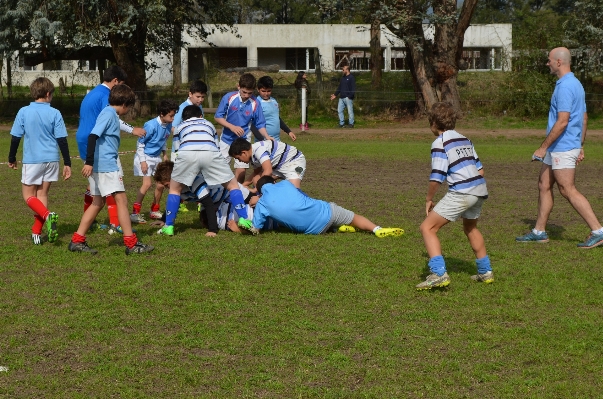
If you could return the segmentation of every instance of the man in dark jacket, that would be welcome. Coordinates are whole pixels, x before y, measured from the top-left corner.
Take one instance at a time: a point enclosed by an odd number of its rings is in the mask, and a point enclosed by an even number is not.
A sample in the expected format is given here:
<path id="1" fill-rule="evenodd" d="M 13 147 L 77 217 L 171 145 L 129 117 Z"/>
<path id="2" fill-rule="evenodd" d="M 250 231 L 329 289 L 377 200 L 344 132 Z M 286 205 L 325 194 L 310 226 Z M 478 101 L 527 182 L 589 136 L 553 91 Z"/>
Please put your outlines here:
<path id="1" fill-rule="evenodd" d="M 339 117 L 339 128 L 354 128 L 354 123 L 353 100 L 354 99 L 356 88 L 355 78 L 350 72 L 349 66 L 346 65 L 342 67 L 343 74 L 338 87 L 335 93 L 331 95 L 331 100 L 333 100 L 339 95 L 338 111 Z M 348 120 L 349 124 L 345 125 L 344 110 L 347 107 L 348 113 Z"/>

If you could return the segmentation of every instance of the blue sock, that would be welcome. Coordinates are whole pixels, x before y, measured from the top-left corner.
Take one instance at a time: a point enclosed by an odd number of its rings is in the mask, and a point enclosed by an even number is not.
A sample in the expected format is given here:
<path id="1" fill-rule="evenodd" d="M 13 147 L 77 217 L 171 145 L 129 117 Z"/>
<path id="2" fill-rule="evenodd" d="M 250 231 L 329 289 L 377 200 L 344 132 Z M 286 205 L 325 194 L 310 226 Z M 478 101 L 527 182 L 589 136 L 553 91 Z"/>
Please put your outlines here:
<path id="1" fill-rule="evenodd" d="M 487 254 L 486 256 L 480 259 L 476 259 L 476 263 L 478 272 L 480 274 L 484 274 L 492 270 L 489 257 Z"/>
<path id="2" fill-rule="evenodd" d="M 445 263 L 443 256 L 439 255 L 440 256 L 435 256 L 430 259 L 428 263 L 431 272 L 437 274 L 438 276 L 442 276 L 446 272 L 446 268 Z"/>
<path id="3" fill-rule="evenodd" d="M 234 189 L 230 191 L 230 198 L 231 202 L 234 206 L 235 210 L 239 217 L 246 219 L 248 218 L 247 210 L 242 193 L 240 189 Z"/>
<path id="4" fill-rule="evenodd" d="M 173 226 L 179 209 L 180 203 L 180 196 L 176 194 L 169 194 L 167 198 L 166 205 L 166 226 Z"/>

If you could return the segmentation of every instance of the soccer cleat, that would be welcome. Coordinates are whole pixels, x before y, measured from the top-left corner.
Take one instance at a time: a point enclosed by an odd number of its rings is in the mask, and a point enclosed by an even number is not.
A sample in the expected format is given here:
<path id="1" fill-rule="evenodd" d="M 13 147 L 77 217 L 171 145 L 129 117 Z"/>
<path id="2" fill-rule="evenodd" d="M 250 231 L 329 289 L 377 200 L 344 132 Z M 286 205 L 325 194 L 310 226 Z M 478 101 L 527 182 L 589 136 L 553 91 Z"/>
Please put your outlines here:
<path id="1" fill-rule="evenodd" d="M 358 231 L 357 229 L 352 226 L 348 225 L 341 225 L 338 229 L 337 231 L 343 233 L 354 233 Z"/>
<path id="2" fill-rule="evenodd" d="M 92 224 L 88 230 L 88 232 L 93 232 L 102 229 L 103 227 L 101 226 L 104 226 L 100 224 L 95 220 Z"/>
<path id="3" fill-rule="evenodd" d="M 68 246 L 68 250 L 72 252 L 80 252 L 93 254 L 97 254 L 99 252 L 98 251 L 88 246 L 87 242 L 80 243 L 76 243 L 72 241 L 71 241 Z"/>
<path id="4" fill-rule="evenodd" d="M 58 232 L 57 228 L 58 220 L 58 216 L 55 212 L 50 212 L 45 222 L 48 238 L 49 243 L 55 242 L 58 237 Z"/>
<path id="5" fill-rule="evenodd" d="M 374 233 L 377 237 L 381 238 L 391 236 L 400 236 L 404 234 L 404 230 L 400 228 L 380 228 Z"/>
<path id="6" fill-rule="evenodd" d="M 157 234 L 162 235 L 170 236 L 174 236 L 174 226 L 172 225 L 165 225 L 159 230 L 158 230 Z"/>
<path id="7" fill-rule="evenodd" d="M 42 240 L 41 235 L 37 234 L 32 234 L 32 241 L 34 245 L 41 245 L 43 244 Z"/>
<path id="8" fill-rule="evenodd" d="M 152 211 L 149 213 L 149 217 L 152 219 L 161 219 L 163 216 L 162 212 L 158 211 Z"/>
<path id="9" fill-rule="evenodd" d="M 240 227 L 246 230 L 252 231 L 251 230 L 253 227 L 252 223 L 250 220 L 240 217 L 237 223 L 237 225 Z"/>
<path id="10" fill-rule="evenodd" d="M 144 244 L 140 242 L 138 242 L 131 248 L 126 247 L 125 252 L 126 255 L 135 254 L 139 254 L 146 253 L 150 252 L 154 250 L 154 248 L 152 245 Z"/>
<path id="11" fill-rule="evenodd" d="M 147 223 L 143 216 L 140 214 L 138 214 L 134 213 L 130 215 L 130 219 L 132 223 L 145 224 Z"/>
<path id="12" fill-rule="evenodd" d="M 603 245 L 603 234 L 595 234 L 591 233 L 583 243 L 581 243 L 577 244 L 577 247 L 583 249 L 588 249 Z"/>
<path id="13" fill-rule="evenodd" d="M 474 281 L 479 282 L 483 282 L 487 284 L 495 282 L 494 281 L 493 273 L 491 270 L 483 274 L 472 275 L 471 278 Z"/>
<path id="14" fill-rule="evenodd" d="M 123 230 L 121 226 L 116 226 L 112 224 L 110 224 L 108 228 L 108 234 L 111 235 L 115 233 L 118 233 L 123 234 Z M 133 232 L 135 232 L 134 229 Z"/>
<path id="15" fill-rule="evenodd" d="M 436 275 L 438 274 L 433 273 L 428 276 L 425 281 L 417 285 L 416 288 L 418 290 L 426 290 L 438 287 L 447 287 L 450 283 L 450 278 L 446 272 L 441 276 Z"/>
<path id="16" fill-rule="evenodd" d="M 546 243 L 550 240 L 549 239 L 548 235 L 544 232 L 537 234 L 532 231 L 531 231 L 526 234 L 522 236 L 516 237 L 516 241 L 519 242 L 529 242 Z"/>
<path id="17" fill-rule="evenodd" d="M 179 206 L 179 212 L 189 212 L 188 207 L 187 209 L 186 203 L 181 203 Z"/>

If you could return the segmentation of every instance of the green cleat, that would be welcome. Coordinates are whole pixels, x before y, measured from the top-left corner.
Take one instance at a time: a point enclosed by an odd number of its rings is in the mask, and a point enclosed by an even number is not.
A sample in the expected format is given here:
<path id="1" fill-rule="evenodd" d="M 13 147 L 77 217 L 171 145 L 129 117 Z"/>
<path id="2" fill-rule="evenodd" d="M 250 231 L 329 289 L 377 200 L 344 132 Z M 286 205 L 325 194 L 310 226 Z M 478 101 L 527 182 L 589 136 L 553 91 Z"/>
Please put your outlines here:
<path id="1" fill-rule="evenodd" d="M 404 230 L 400 228 L 381 228 L 374 232 L 377 237 L 381 238 L 391 236 L 401 236 L 404 234 Z"/>
<path id="2" fill-rule="evenodd" d="M 181 203 L 179 206 L 179 212 L 189 212 L 188 207 L 187 209 L 186 203 Z"/>
<path id="3" fill-rule="evenodd" d="M 338 229 L 337 231 L 343 233 L 354 233 L 358 231 L 357 229 L 352 226 L 348 225 L 341 225 Z"/>
<path id="4" fill-rule="evenodd" d="M 240 227 L 246 230 L 247 230 L 251 231 L 253 227 L 252 223 L 250 220 L 240 217 L 237 223 L 237 225 Z"/>
<path id="5" fill-rule="evenodd" d="M 55 212 L 50 212 L 45 222 L 48 238 L 48 242 L 52 243 L 55 242 L 58 237 L 58 216 Z"/>
<path id="6" fill-rule="evenodd" d="M 170 236 L 174 236 L 174 226 L 172 225 L 165 225 L 159 230 L 158 230 L 157 234 L 161 235 Z"/>

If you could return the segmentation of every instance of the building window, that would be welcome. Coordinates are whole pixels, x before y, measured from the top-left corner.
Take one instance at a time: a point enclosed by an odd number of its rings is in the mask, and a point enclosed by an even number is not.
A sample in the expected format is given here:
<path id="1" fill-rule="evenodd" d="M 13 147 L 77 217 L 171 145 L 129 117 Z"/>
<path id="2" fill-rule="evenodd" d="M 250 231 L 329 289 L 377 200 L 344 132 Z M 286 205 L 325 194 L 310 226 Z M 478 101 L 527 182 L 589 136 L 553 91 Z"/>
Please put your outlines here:
<path id="1" fill-rule="evenodd" d="M 371 65 L 370 60 L 371 54 L 369 49 L 343 49 L 335 49 L 335 69 L 339 69 L 345 65 L 349 66 L 351 70 L 367 71 L 371 70 Z M 384 65 L 379 66 L 383 69 Z M 381 50 L 384 52 L 384 49 Z"/>
<path id="2" fill-rule="evenodd" d="M 407 55 L 406 49 L 396 48 L 392 48 L 391 52 L 390 69 L 393 71 L 404 71 L 409 70 L 409 61 Z"/>
<path id="3" fill-rule="evenodd" d="M 36 66 L 29 66 L 25 65 L 24 60 L 24 55 L 20 54 L 18 57 L 19 68 L 24 71 L 32 71 L 36 69 Z"/>

